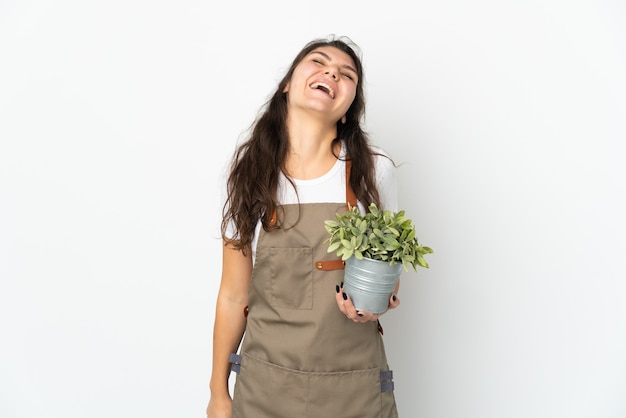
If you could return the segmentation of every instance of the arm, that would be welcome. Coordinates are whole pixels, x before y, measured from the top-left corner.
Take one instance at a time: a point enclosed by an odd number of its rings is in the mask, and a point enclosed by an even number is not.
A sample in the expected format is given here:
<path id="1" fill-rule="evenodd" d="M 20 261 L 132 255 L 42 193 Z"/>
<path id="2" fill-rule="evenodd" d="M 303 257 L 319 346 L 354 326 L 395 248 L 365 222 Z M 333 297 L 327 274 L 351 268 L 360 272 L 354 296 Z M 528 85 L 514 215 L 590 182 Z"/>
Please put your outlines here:
<path id="1" fill-rule="evenodd" d="M 223 261 L 221 282 L 217 298 L 213 337 L 213 350 L 212 373 L 210 383 L 211 398 L 206 412 L 209 418 L 230 418 L 232 413 L 231 398 L 229 392 L 228 381 L 230 370 L 229 355 L 237 350 L 245 331 L 246 321 L 244 310 L 248 303 L 248 288 L 250 283 L 252 271 L 252 258 L 250 249 L 245 257 L 242 252 L 225 244 L 223 251 Z"/>

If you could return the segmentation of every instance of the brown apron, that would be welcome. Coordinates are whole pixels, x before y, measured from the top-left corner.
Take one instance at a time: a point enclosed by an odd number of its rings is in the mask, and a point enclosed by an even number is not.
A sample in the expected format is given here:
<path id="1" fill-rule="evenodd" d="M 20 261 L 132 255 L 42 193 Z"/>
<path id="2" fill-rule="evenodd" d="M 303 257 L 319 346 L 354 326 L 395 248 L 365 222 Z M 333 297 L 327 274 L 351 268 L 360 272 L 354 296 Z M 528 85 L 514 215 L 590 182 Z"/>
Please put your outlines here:
<path id="1" fill-rule="evenodd" d="M 332 254 L 327 253 L 325 220 L 334 219 L 337 212 L 345 210 L 346 205 L 337 203 L 286 204 L 279 208 L 277 219 L 280 229 L 268 233 L 261 229 L 249 293 L 249 307 L 246 330 L 240 354 L 231 354 L 232 369 L 237 372 L 233 401 L 233 418 L 394 418 L 398 416 L 393 393 L 393 376 L 388 367 L 382 339 L 377 322 L 355 323 L 339 311 L 335 301 L 336 286 L 343 281 L 343 270 Z"/>

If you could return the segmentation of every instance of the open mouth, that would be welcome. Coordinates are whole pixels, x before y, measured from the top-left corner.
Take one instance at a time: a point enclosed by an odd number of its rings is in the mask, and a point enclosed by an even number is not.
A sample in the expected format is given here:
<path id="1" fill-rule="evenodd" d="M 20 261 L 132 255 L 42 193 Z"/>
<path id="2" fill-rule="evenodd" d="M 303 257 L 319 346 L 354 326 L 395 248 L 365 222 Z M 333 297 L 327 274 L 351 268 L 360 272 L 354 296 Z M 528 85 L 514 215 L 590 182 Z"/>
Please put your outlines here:
<path id="1" fill-rule="evenodd" d="M 322 82 L 315 82 L 310 85 L 310 87 L 314 89 L 318 89 L 323 91 L 326 93 L 333 99 L 335 98 L 335 93 L 332 88 L 328 85 Z"/>

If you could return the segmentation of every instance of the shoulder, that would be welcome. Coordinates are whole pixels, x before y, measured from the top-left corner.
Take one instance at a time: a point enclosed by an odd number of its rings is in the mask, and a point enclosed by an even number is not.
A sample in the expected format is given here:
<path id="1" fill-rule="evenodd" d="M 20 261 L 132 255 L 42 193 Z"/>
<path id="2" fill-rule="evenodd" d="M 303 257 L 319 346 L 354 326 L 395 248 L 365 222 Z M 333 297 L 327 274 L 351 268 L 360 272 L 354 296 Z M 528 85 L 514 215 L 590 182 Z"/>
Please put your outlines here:
<path id="1" fill-rule="evenodd" d="M 376 173 L 379 174 L 382 172 L 386 173 L 395 171 L 396 166 L 390 154 L 382 148 L 374 145 L 370 145 L 370 148 L 373 154 Z"/>
<path id="2" fill-rule="evenodd" d="M 375 175 L 376 186 L 380 196 L 382 207 L 393 211 L 398 211 L 397 181 L 396 174 L 396 165 L 389 153 L 377 146 L 370 146 L 374 155 Z"/>
<path id="3" fill-rule="evenodd" d="M 390 154 L 383 148 L 379 146 L 370 144 L 369 147 L 371 151 L 375 158 L 382 158 L 393 161 L 392 160 L 392 158 Z"/>

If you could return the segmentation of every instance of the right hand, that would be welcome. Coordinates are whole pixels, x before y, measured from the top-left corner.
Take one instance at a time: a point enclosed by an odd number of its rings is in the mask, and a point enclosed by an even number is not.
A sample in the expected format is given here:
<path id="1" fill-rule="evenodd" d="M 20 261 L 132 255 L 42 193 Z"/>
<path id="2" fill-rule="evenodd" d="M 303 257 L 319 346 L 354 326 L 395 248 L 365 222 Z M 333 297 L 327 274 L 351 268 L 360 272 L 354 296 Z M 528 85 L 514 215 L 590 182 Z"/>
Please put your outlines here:
<path id="1" fill-rule="evenodd" d="M 206 410 L 207 418 L 232 418 L 232 401 L 230 397 L 217 398 L 211 397 L 208 405 Z"/>

